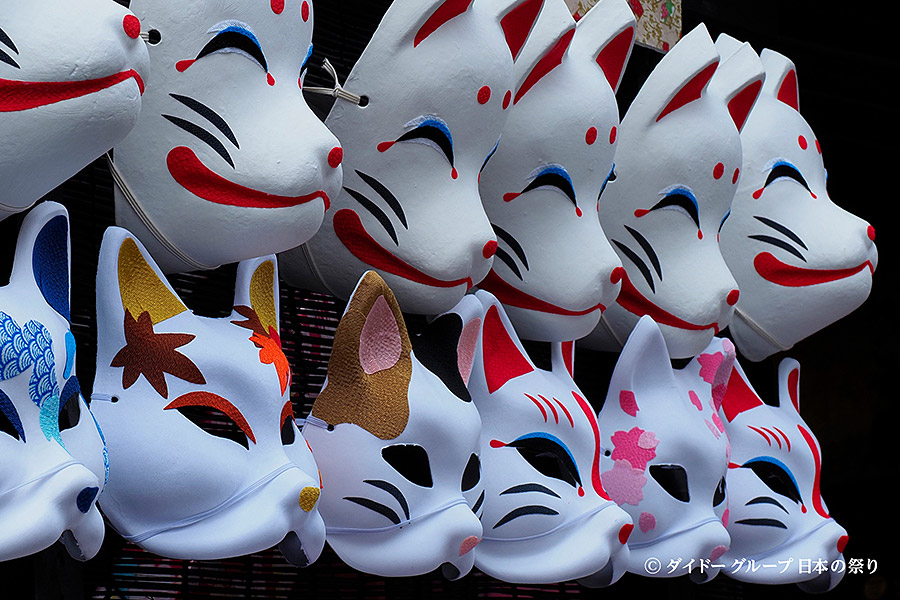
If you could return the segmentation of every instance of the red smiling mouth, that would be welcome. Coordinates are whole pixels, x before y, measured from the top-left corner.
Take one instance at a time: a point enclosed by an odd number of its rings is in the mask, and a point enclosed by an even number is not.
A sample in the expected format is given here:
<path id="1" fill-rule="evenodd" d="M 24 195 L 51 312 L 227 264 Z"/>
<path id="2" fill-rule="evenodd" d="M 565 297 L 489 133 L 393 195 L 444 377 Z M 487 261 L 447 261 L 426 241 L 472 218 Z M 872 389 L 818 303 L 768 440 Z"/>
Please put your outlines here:
<path id="1" fill-rule="evenodd" d="M 622 287 L 616 303 L 637 316 L 649 315 L 659 324 L 692 331 L 700 331 L 708 329 L 713 329 L 716 335 L 719 331 L 718 323 L 714 323 L 699 325 L 688 322 L 664 310 L 651 302 L 639 292 L 629 279 L 627 273 L 622 271 Z"/>
<path id="2" fill-rule="evenodd" d="M 140 76 L 134 69 L 101 78 L 81 81 L 34 82 L 0 79 L 0 112 L 14 112 L 27 110 L 95 93 L 134 77 L 142 96 L 144 92 L 144 83 Z"/>
<path id="3" fill-rule="evenodd" d="M 583 316 L 598 310 L 605 311 L 606 307 L 601 303 L 583 310 L 571 310 L 560 307 L 530 295 L 516 288 L 497 275 L 492 269 L 487 276 L 478 286 L 493 294 L 501 303 L 511 306 L 546 313 L 567 316 Z"/>
<path id="4" fill-rule="evenodd" d="M 330 199 L 324 191 L 317 191 L 303 196 L 285 196 L 270 194 L 234 183 L 215 173 L 203 164 L 192 150 L 186 147 L 175 147 L 167 154 L 167 166 L 170 173 L 179 185 L 200 198 L 214 203 L 233 206 L 257 208 L 282 208 L 295 206 L 322 198 L 326 212 L 330 206 Z"/>
<path id="5" fill-rule="evenodd" d="M 840 269 L 810 269 L 789 265 L 782 262 L 770 253 L 764 252 L 757 255 L 754 260 L 754 266 L 758 274 L 768 281 L 786 287 L 804 287 L 838 280 L 850 277 L 862 271 L 868 266 L 870 273 L 874 273 L 874 268 L 871 262 L 867 261 L 855 267 Z"/>
<path id="6" fill-rule="evenodd" d="M 417 283 L 440 288 L 450 288 L 465 284 L 468 291 L 473 285 L 471 278 L 466 278 L 449 281 L 440 280 L 426 274 L 395 256 L 380 245 L 365 229 L 357 213 L 349 209 L 342 209 L 335 214 L 333 223 L 335 232 L 339 240 L 356 258 L 373 267 Z"/>

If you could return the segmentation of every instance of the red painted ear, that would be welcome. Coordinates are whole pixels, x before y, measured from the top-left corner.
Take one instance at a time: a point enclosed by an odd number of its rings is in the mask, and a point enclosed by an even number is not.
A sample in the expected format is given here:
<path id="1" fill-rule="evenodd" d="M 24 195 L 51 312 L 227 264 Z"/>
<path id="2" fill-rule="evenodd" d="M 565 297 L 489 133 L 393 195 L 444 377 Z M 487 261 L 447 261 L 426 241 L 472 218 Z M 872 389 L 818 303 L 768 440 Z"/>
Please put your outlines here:
<path id="1" fill-rule="evenodd" d="M 762 88 L 762 80 L 758 80 L 753 82 L 737 93 L 728 103 L 728 110 L 738 130 L 741 131 L 743 126 L 750 111 L 753 107 L 758 96 Z"/>
<path id="2" fill-rule="evenodd" d="M 535 65 L 518 90 L 513 101 L 513 105 L 517 103 L 538 81 L 561 63 L 564 55 L 570 44 L 575 33 L 576 29 L 573 27 L 562 36 L 545 54 Z"/>
<path id="3" fill-rule="evenodd" d="M 790 106 L 799 112 L 799 98 L 797 76 L 796 71 L 792 69 L 785 76 L 778 89 L 777 98 L 780 101 Z"/>
<path id="4" fill-rule="evenodd" d="M 543 0 L 525 0 L 502 18 L 500 23 L 505 35 L 506 41 L 511 53 L 513 60 L 516 60 L 532 29 L 543 6 Z"/>
<path id="5" fill-rule="evenodd" d="M 561 342 L 561 349 L 564 362 L 566 369 L 571 377 L 574 377 L 574 341 Z"/>
<path id="6" fill-rule="evenodd" d="M 673 98 L 660 113 L 656 120 L 657 122 L 670 113 L 700 98 L 702 93 L 718 67 L 718 61 L 708 66 L 695 76 L 677 92 Z"/>
<path id="7" fill-rule="evenodd" d="M 491 305 L 484 318 L 482 342 L 485 377 L 489 393 L 493 393 L 510 380 L 533 371 L 533 367 L 528 359 L 524 357 L 506 329 L 496 306 Z"/>
<path id="8" fill-rule="evenodd" d="M 465 12 L 470 6 L 473 0 L 445 0 L 434 12 L 422 26 L 416 34 L 414 41 L 414 48 L 420 43 L 448 21 Z"/>
<path id="9" fill-rule="evenodd" d="M 788 390 L 791 401 L 796 411 L 799 413 L 799 368 L 794 368 L 789 372 L 787 381 L 788 385 Z"/>
<path id="10" fill-rule="evenodd" d="M 620 33 L 609 42 L 600 52 L 596 58 L 596 61 L 604 73 L 612 89 L 615 91 L 619 85 L 633 42 L 635 31 L 633 27 L 629 27 Z"/>
<path id="11" fill-rule="evenodd" d="M 763 405 L 763 401 L 759 397 L 751 388 L 737 368 L 733 368 L 728 382 L 727 389 L 721 407 L 729 423 L 733 421 L 738 415 L 747 410 Z"/>

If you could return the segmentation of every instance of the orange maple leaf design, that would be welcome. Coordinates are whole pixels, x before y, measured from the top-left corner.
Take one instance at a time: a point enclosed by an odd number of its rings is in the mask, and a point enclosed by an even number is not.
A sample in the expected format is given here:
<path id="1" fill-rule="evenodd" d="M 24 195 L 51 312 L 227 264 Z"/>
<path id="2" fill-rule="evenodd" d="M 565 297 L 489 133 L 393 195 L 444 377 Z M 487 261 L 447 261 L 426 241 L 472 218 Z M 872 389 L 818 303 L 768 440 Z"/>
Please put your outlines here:
<path id="1" fill-rule="evenodd" d="M 291 379 L 291 371 L 289 363 L 283 352 L 280 338 L 277 331 L 271 325 L 266 332 L 255 309 L 245 306 L 235 306 L 235 311 L 244 317 L 246 321 L 231 321 L 236 325 L 251 330 L 253 333 L 249 339 L 260 349 L 259 358 L 261 363 L 274 365 L 279 378 L 282 395 L 287 390 Z"/>

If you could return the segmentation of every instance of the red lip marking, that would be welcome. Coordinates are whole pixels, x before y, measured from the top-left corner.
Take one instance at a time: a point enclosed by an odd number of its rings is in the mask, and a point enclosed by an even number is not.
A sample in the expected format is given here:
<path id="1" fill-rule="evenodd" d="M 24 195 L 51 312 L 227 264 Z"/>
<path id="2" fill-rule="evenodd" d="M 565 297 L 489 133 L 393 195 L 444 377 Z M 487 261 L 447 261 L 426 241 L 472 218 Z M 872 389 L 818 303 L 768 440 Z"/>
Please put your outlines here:
<path id="1" fill-rule="evenodd" d="M 546 313 L 567 316 L 583 316 L 598 310 L 602 312 L 607 308 L 601 303 L 582 310 L 571 310 L 560 307 L 530 295 L 516 288 L 499 277 L 492 269 L 484 280 L 478 286 L 494 294 L 501 303 L 512 306 Z"/>
<path id="2" fill-rule="evenodd" d="M 259 208 L 281 208 L 295 206 L 322 198 L 326 212 L 330 206 L 330 200 L 325 192 L 320 190 L 303 196 L 283 196 L 266 193 L 234 183 L 215 173 L 205 166 L 189 147 L 175 147 L 167 154 L 167 166 L 170 173 L 179 185 L 200 198 L 214 203 L 233 206 Z"/>
<path id="3" fill-rule="evenodd" d="M 782 262 L 770 253 L 764 252 L 757 255 L 754 260 L 754 266 L 758 274 L 768 281 L 786 287 L 804 287 L 838 280 L 850 277 L 862 271 L 867 267 L 874 274 L 874 268 L 869 260 L 855 267 L 840 269 L 809 269 L 793 266 Z"/>
<path id="4" fill-rule="evenodd" d="M 134 77 L 142 96 L 144 92 L 144 83 L 140 76 L 134 69 L 101 78 L 81 81 L 34 82 L 0 79 L 0 112 L 14 112 L 27 110 L 95 93 Z"/>
<path id="5" fill-rule="evenodd" d="M 448 281 L 438 279 L 426 274 L 395 256 L 379 244 L 365 229 L 359 217 L 352 209 L 342 209 L 335 214 L 333 223 L 335 232 L 339 240 L 356 258 L 373 267 L 414 282 L 438 288 L 451 288 L 461 285 L 465 285 L 467 290 L 474 286 L 470 277 Z"/>
<path id="6" fill-rule="evenodd" d="M 622 275 L 622 287 L 616 303 L 637 316 L 650 315 L 658 324 L 665 325 L 691 331 L 701 331 L 707 329 L 713 329 L 716 334 L 720 331 L 717 323 L 703 324 L 694 324 L 686 321 L 668 312 L 651 302 L 639 292 L 629 279 L 627 272 Z"/>

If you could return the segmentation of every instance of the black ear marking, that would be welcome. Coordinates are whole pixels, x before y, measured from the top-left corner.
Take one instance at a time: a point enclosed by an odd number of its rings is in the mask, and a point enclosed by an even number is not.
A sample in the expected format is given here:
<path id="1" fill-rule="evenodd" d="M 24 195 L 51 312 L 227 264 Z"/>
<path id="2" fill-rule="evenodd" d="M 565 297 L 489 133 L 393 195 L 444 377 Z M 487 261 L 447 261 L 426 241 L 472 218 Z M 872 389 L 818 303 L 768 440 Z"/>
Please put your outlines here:
<path id="1" fill-rule="evenodd" d="M 420 335 L 411 337 L 413 351 L 417 359 L 430 371 L 440 378 L 441 380 L 452 393 L 463 401 L 470 402 L 471 398 L 459 370 L 457 348 L 463 327 L 462 318 L 454 313 L 449 313 L 439 317 L 426 327 Z"/>

